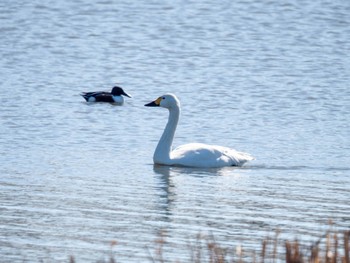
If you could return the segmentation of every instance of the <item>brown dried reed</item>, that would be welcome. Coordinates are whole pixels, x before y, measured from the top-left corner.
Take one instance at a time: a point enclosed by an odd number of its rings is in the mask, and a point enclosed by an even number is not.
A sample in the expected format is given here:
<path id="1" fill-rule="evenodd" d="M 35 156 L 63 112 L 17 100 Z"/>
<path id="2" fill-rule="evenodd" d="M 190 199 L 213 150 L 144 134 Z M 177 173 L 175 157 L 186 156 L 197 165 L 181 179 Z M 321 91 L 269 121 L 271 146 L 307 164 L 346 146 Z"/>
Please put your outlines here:
<path id="1" fill-rule="evenodd" d="M 350 263 L 350 230 L 338 232 L 329 230 L 326 234 L 321 237 L 317 241 L 310 245 L 303 244 L 297 240 L 291 241 L 283 241 L 279 240 L 279 231 L 277 231 L 274 238 L 267 238 L 262 241 L 261 251 L 257 252 L 255 251 L 245 253 L 243 246 L 239 245 L 234 249 L 220 245 L 215 239 L 213 235 L 205 236 L 198 233 L 195 244 L 190 244 L 189 248 L 191 256 L 189 262 L 194 263 L 245 263 L 267 263 L 271 262 L 299 263 Z M 156 245 L 155 256 L 150 255 L 150 261 L 154 263 L 175 262 L 181 262 L 170 259 L 165 259 L 164 253 L 164 247 L 167 244 L 164 230 L 155 241 Z M 117 259 L 111 253 L 109 261 L 98 261 L 101 263 L 116 263 Z M 70 257 L 69 263 L 76 263 L 74 257 Z M 117 243 L 113 241 L 111 247 L 115 246 Z M 284 251 L 284 253 L 278 252 L 280 250 Z"/>

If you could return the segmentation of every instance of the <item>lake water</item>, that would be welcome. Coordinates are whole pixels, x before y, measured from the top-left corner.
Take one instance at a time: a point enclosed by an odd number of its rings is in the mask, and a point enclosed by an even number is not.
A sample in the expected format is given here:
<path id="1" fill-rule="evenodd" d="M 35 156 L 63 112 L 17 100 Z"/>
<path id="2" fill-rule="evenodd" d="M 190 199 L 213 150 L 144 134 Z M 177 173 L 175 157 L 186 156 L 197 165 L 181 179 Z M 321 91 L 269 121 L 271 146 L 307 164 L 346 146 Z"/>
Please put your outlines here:
<path id="1" fill-rule="evenodd" d="M 298 238 L 310 242 L 317 240 L 329 227 L 329 220 L 333 221 L 333 229 L 344 230 L 350 227 L 350 1 L 337 0 L 297 1 L 213 1 L 128 1 L 124 0 L 68 1 L 35 1 L 5 0 L 0 2 L 0 91 L 0 248 L 1 262 L 67 262 L 72 254 L 78 262 L 95 262 L 113 253 L 119 262 L 152 262 L 161 235 L 165 235 L 164 255 L 172 262 L 189 260 L 190 254 L 188 247 L 198 234 L 212 234 L 221 245 L 234 248 L 240 244 L 248 250 L 260 249 L 262 239 L 280 229 L 281 240 Z M 167 110 L 142 106 L 168 91 L 177 94 L 182 104 L 182 113 L 174 142 L 175 146 L 185 143 L 198 142 L 228 146 L 252 154 L 256 159 L 241 168 L 201 169 L 158 167 L 153 165 L 152 155 L 168 118 Z M 83 91 L 109 90 L 116 82 L 134 97 L 126 99 L 123 107 L 107 104 L 86 104 L 79 93 Z M 111 241 L 118 242 L 112 249 Z"/>

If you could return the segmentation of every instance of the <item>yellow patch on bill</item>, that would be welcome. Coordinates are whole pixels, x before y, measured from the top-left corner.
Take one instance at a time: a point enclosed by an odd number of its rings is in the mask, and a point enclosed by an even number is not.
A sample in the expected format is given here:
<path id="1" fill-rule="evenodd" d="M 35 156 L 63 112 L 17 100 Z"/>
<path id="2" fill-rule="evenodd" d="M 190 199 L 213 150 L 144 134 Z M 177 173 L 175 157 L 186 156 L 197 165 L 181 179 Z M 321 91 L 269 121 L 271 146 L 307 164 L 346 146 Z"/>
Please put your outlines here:
<path id="1" fill-rule="evenodd" d="M 155 104 L 160 105 L 160 103 L 162 99 L 160 96 L 159 98 L 155 100 Z"/>

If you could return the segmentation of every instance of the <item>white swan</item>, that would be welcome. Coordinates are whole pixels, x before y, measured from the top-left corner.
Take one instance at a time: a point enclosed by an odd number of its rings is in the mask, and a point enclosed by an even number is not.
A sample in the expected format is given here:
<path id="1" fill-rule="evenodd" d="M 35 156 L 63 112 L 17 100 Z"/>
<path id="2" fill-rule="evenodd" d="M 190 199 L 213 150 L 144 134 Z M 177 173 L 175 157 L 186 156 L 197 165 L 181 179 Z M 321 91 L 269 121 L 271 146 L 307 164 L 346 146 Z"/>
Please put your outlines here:
<path id="1" fill-rule="evenodd" d="M 166 108 L 169 110 L 169 116 L 167 124 L 161 137 L 154 153 L 153 160 L 155 164 L 192 167 L 196 167 L 211 168 L 229 166 L 241 166 L 246 162 L 254 159 L 252 156 L 246 153 L 238 152 L 235 150 L 227 147 L 197 143 L 193 143 L 182 145 L 172 151 L 172 145 L 175 132 L 178 122 L 180 114 L 180 103 L 177 97 L 173 94 L 168 93 L 145 105 L 146 106 L 158 106 Z"/>

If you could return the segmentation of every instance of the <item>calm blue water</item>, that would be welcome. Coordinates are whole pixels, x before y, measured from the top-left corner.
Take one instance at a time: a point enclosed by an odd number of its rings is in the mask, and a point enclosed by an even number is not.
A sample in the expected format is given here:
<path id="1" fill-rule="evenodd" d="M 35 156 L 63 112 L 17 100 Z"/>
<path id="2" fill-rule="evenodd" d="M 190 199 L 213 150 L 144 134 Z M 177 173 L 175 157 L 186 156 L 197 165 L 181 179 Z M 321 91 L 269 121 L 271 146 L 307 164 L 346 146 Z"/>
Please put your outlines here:
<path id="1" fill-rule="evenodd" d="M 94 262 L 108 257 L 112 251 L 119 262 L 152 262 L 151 255 L 156 258 L 157 240 L 162 232 L 166 239 L 164 255 L 173 262 L 190 260 L 189 244 L 200 234 L 212 234 L 222 246 L 234 248 L 241 244 L 247 251 L 261 248 L 261 240 L 280 229 L 282 238 L 315 241 L 329 228 L 328 221 L 333 220 L 333 229 L 350 229 L 350 15 L 350 2 L 338 0 L 296 1 L 112 1 L 35 1 L 5 0 L 0 2 L 0 175 L 0 253 L 2 262 L 67 262 L 72 254 L 78 262 Z M 152 161 L 153 152 L 167 120 L 167 110 L 142 106 L 166 92 L 176 93 L 182 102 L 182 112 L 174 144 L 198 142 L 228 146 L 254 155 L 256 159 L 243 168 L 201 169 L 154 167 Z M 134 98 L 126 98 L 122 107 L 105 104 L 86 104 L 78 94 L 82 91 L 109 90 L 117 82 Z M 110 241 L 117 241 L 117 245 L 111 248 Z"/>

